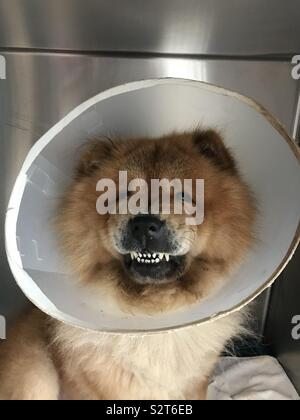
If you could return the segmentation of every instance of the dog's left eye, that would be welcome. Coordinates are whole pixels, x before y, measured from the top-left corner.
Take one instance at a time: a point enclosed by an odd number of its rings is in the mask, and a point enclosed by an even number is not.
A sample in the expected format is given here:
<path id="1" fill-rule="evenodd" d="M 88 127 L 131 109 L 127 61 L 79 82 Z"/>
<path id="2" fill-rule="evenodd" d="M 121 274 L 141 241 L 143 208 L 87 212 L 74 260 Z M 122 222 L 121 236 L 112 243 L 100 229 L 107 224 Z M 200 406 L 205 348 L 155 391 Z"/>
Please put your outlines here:
<path id="1" fill-rule="evenodd" d="M 120 191 L 117 196 L 117 202 L 120 201 L 130 198 L 133 194 L 133 192 L 129 191 Z"/>
<path id="2" fill-rule="evenodd" d="M 184 192 L 178 192 L 175 197 L 177 198 L 175 199 L 182 200 L 180 201 L 188 203 L 192 204 L 193 203 L 193 199 L 192 198 L 188 193 Z"/>
<path id="3" fill-rule="evenodd" d="M 128 192 L 126 191 L 122 191 L 124 192 L 119 192 L 119 198 L 118 196 L 119 200 L 121 200 L 126 199 L 128 195 Z"/>

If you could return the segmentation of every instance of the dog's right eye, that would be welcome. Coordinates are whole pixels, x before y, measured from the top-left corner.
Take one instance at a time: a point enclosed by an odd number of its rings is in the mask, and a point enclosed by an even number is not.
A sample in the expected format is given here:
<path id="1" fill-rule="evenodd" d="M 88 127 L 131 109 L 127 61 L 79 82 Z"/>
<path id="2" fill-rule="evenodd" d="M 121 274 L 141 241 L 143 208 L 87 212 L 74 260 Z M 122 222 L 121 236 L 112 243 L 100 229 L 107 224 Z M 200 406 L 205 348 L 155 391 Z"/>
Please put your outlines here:
<path id="1" fill-rule="evenodd" d="M 127 199 L 134 193 L 130 191 L 120 191 L 117 197 L 117 202 L 120 201 L 125 200 L 123 199 Z"/>
<path id="2" fill-rule="evenodd" d="M 176 199 L 181 200 L 183 202 L 189 203 L 193 203 L 193 199 L 192 198 L 188 193 L 184 192 L 178 192 L 176 195 Z"/>

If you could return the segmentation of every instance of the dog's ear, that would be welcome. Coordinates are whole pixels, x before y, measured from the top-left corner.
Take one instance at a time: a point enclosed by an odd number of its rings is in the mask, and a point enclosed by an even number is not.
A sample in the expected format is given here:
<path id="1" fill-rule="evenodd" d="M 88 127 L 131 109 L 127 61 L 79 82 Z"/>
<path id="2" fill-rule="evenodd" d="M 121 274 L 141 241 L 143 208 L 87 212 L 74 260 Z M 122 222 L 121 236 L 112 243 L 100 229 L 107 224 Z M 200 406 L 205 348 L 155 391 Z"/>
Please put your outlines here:
<path id="1" fill-rule="evenodd" d="M 100 166 L 106 160 L 110 159 L 113 154 L 114 146 L 113 141 L 107 138 L 100 138 L 98 139 L 92 140 L 87 143 L 83 146 L 81 150 L 81 154 L 79 162 L 76 168 L 76 175 L 78 178 L 86 176 L 91 176 Z"/>
<path id="2" fill-rule="evenodd" d="M 196 130 L 193 135 L 193 141 L 199 152 L 220 168 L 235 173 L 237 170 L 235 162 L 233 157 L 228 149 L 225 145 L 221 136 L 217 131 L 211 130 Z"/>

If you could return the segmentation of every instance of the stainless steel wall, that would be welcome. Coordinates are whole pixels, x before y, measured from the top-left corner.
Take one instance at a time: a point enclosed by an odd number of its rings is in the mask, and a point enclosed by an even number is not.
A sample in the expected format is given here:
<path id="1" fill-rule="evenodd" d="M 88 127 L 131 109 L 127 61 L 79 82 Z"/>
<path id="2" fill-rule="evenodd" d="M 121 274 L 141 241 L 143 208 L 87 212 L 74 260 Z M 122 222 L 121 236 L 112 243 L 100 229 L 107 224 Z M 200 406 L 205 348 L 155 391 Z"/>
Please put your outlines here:
<path id="1" fill-rule="evenodd" d="M 289 54 L 300 51 L 300 13 L 299 0 L 204 0 L 47 0 L 0 0 L 0 47 L 56 49 L 95 51 L 131 52 L 181 54 L 248 55 Z"/>

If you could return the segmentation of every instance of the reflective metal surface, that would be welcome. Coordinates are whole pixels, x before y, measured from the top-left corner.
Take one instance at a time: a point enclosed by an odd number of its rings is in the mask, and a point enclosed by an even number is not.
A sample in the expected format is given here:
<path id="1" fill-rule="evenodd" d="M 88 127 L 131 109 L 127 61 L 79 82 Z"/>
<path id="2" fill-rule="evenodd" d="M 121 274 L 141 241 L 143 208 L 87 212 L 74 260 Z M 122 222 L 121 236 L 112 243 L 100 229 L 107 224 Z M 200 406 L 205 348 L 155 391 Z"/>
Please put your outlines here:
<path id="1" fill-rule="evenodd" d="M 272 61 L 258 61 L 158 58 L 126 58 L 65 54 L 44 54 L 6 53 L 7 79 L 0 81 L 0 133 L 1 137 L 0 148 L 0 187 L 1 195 L 0 210 L 1 222 L 3 226 L 5 210 L 13 184 L 23 161 L 29 149 L 39 137 L 68 112 L 85 100 L 107 88 L 130 81 L 158 77 L 182 77 L 206 81 L 238 91 L 252 97 L 260 102 L 285 124 L 289 132 L 292 134 L 298 97 L 298 83 L 290 77 L 291 67 L 289 63 Z M 3 230 L 1 230 L 0 237 L 1 248 L 0 253 L 0 271 L 1 275 L 0 312 L 10 318 L 15 314 L 24 301 L 14 282 L 7 266 L 3 241 Z"/>
<path id="2" fill-rule="evenodd" d="M 299 0 L 225 0 L 108 0 L 0 0 L 0 47 L 95 51 L 132 52 L 178 54 L 191 54 L 230 55 L 241 56 L 245 55 L 292 54 L 300 51 L 300 13 Z"/>

